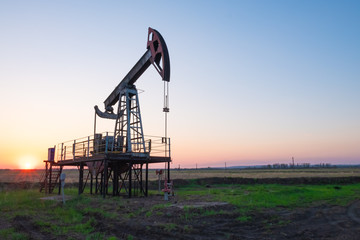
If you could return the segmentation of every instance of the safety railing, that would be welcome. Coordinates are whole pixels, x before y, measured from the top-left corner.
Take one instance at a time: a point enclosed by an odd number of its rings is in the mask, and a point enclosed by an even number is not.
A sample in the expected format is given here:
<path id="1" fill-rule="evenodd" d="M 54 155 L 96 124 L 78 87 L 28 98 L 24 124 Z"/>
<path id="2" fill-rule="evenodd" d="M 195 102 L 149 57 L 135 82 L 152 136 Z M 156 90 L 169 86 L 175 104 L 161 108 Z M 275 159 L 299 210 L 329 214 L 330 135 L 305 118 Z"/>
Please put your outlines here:
<path id="1" fill-rule="evenodd" d="M 76 139 L 58 144 L 56 150 L 56 161 L 71 160 L 75 160 L 81 158 L 89 158 L 95 156 L 93 155 L 108 153 L 115 153 L 119 154 L 124 153 L 129 153 L 126 149 L 125 140 L 119 136 L 115 139 L 113 135 L 112 135 L 107 132 L 103 132 L 105 133 L 101 133 L 81 138 Z M 170 157 L 170 138 L 166 138 L 157 136 L 144 136 L 145 143 L 137 142 L 132 143 L 131 151 L 130 153 L 136 153 L 145 154 L 149 156 L 164 157 Z"/>

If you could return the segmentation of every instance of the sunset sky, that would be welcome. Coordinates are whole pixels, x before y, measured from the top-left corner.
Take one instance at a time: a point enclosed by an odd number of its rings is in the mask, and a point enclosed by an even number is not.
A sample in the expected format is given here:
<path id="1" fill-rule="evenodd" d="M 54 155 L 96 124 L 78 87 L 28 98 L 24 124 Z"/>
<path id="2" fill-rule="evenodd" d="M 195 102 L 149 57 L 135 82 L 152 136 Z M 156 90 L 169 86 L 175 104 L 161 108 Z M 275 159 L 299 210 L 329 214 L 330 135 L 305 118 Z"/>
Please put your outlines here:
<path id="1" fill-rule="evenodd" d="M 173 167 L 198 167 L 246 165 L 289 163 L 293 156 L 298 163 L 360 164 L 360 1 L 252 1 L 171 1 L 112 1 L 31 1 L 1 0 L 0 8 L 0 168 L 42 168 L 47 155 L 47 148 L 61 142 L 93 134 L 94 105 L 102 106 L 105 99 L 146 50 L 147 32 L 148 26 L 157 29 L 163 36 L 169 49 L 171 65 L 169 133 L 172 143 Z M 139 95 L 145 135 L 163 135 L 163 83 L 152 65 L 135 85 L 146 92 Z M 112 123 L 108 129 L 113 132 Z"/>

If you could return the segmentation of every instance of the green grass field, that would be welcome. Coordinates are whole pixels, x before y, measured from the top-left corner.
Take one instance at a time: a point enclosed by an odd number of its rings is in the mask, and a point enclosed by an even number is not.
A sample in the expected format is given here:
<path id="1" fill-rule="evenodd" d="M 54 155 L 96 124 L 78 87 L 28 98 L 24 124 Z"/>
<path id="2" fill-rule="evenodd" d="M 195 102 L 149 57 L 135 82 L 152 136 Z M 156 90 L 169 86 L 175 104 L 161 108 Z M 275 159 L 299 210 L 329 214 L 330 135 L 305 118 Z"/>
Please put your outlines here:
<path id="1" fill-rule="evenodd" d="M 351 201 L 360 198 L 360 184 L 340 185 L 297 185 L 293 186 L 289 185 L 267 184 L 258 184 L 256 185 L 216 185 L 209 188 L 200 188 L 195 186 L 191 186 L 180 188 L 177 192 L 180 196 L 189 197 L 195 195 L 204 195 L 209 197 L 214 200 L 227 202 L 236 206 L 242 209 L 249 210 L 264 208 L 283 207 L 305 207 L 311 204 L 321 202 L 338 205 L 346 205 Z"/>
<path id="2" fill-rule="evenodd" d="M 172 206 L 173 202 L 164 202 L 161 196 L 157 196 L 157 200 L 148 207 L 144 206 L 133 208 L 137 198 L 131 199 L 112 197 L 104 199 L 99 196 L 85 194 L 78 196 L 76 188 L 68 188 L 65 195 L 73 197 L 63 206 L 62 202 L 39 199 L 45 196 L 36 190 L 19 190 L 0 192 L 0 204 L 1 216 L 0 239 L 32 239 L 37 232 L 49 237 L 73 239 L 134 239 L 133 235 L 129 233 L 120 237 L 113 236 L 103 228 L 98 228 L 104 223 L 116 221 L 127 221 L 142 215 L 144 219 L 151 219 L 165 214 L 169 214 L 167 210 Z M 338 205 L 344 206 L 355 200 L 360 198 L 360 184 L 336 185 L 283 185 L 273 184 L 241 185 L 235 184 L 229 185 L 221 184 L 209 186 L 190 184 L 176 189 L 176 196 L 179 201 L 183 201 L 185 205 L 178 217 L 185 221 L 189 221 L 196 217 L 220 216 L 225 213 L 221 210 L 212 209 L 194 210 L 191 201 L 199 198 L 206 201 L 214 201 L 229 203 L 236 207 L 238 221 L 243 222 L 251 221 L 251 212 L 274 208 L 288 208 L 307 207 L 322 204 Z M 163 223 L 161 226 L 163 230 L 170 232 L 180 227 L 174 223 Z M 21 222 L 22 231 L 11 223 Z M 157 191 L 150 191 L 150 197 L 156 195 Z M 189 225 L 184 231 L 191 230 Z M 32 223 L 27 227 L 26 222 Z M 131 204 L 132 208 L 127 206 Z"/>

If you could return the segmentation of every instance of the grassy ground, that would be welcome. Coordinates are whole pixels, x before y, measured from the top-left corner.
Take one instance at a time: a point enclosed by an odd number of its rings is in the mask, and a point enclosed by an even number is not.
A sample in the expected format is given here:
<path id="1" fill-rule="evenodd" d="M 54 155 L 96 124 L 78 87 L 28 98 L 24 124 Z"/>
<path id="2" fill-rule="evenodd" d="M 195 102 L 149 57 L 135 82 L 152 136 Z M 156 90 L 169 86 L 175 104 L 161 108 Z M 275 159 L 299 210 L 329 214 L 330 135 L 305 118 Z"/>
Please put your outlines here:
<path id="1" fill-rule="evenodd" d="M 292 224 L 297 230 L 299 220 L 311 216 L 303 225 L 310 224 L 321 216 L 333 216 L 333 220 L 321 221 L 320 226 L 330 226 L 317 237 L 327 239 L 326 235 L 331 229 L 332 224 L 340 221 L 339 229 L 344 229 L 343 225 L 360 224 L 360 218 L 355 207 L 360 198 L 360 183 L 338 184 L 337 180 L 325 185 L 307 185 L 294 183 L 290 185 L 270 184 L 239 184 L 235 181 L 228 184 L 219 184 L 230 178 L 249 178 L 253 179 L 278 178 L 282 179 L 299 178 L 313 178 L 324 177 L 332 179 L 339 177 L 360 177 L 360 168 L 330 168 L 326 169 L 246 169 L 224 170 L 207 169 L 195 170 L 172 170 L 172 179 L 181 179 L 175 182 L 176 197 L 165 203 L 162 196 L 157 195 L 157 191 L 150 191 L 150 197 L 128 199 L 120 197 L 110 197 L 105 199 L 101 197 L 87 194 L 77 196 L 77 188 L 70 188 L 71 184 L 78 182 L 78 173 L 77 169 L 65 170 L 67 186 L 66 195 L 71 198 L 64 206 L 60 201 L 42 200 L 45 195 L 35 188 L 42 171 L 38 170 L 0 170 L 0 182 L 30 182 L 30 189 L 9 190 L 10 187 L 0 188 L 0 239 L 145 239 L 155 239 L 161 234 L 164 238 L 205 239 L 243 238 L 247 234 L 249 239 L 261 238 L 272 228 L 278 228 Z M 156 172 L 152 169 L 149 174 L 150 180 L 157 180 Z M 345 228 L 346 232 L 351 234 L 360 231 L 355 227 L 349 230 Z M 306 235 L 293 235 L 299 239 L 306 238 Z M 151 183 L 152 189 L 157 189 L 156 181 Z M 342 236 L 344 232 L 334 232 L 335 236 Z M 290 216 L 304 216 L 294 220 Z M 312 226 L 303 226 L 305 232 Z M 299 208 L 305 209 L 294 215 L 292 211 L 299 212 Z M 285 235 L 283 229 L 278 239 Z M 251 229 L 245 233 L 243 229 Z M 285 217 L 279 217 L 282 213 Z"/>
<path id="2" fill-rule="evenodd" d="M 342 205 L 346 205 L 351 201 L 360 197 L 360 184 L 340 185 L 299 185 L 293 186 L 289 185 L 267 184 L 259 184 L 255 185 L 215 185 L 207 189 L 190 186 L 180 188 L 177 193 L 181 196 L 188 197 L 195 195 L 204 195 L 209 197 L 214 200 L 226 202 L 241 208 L 244 212 L 256 209 L 279 207 L 305 207 L 317 202 L 317 203 L 321 202 L 329 204 Z"/>
<path id="3" fill-rule="evenodd" d="M 130 199 L 114 197 L 104 199 L 98 196 L 92 196 L 85 194 L 78 196 L 75 188 L 66 189 L 66 195 L 73 197 L 64 205 L 59 201 L 40 200 L 45 195 L 35 190 L 19 190 L 0 192 L 0 239 L 40 239 L 47 238 L 70 239 L 138 239 L 139 232 L 146 232 L 150 237 L 157 234 L 156 229 L 159 233 L 165 232 L 171 237 L 178 236 L 170 234 L 195 234 L 197 222 L 205 222 L 211 219 L 224 218 L 235 216 L 235 221 L 242 223 L 254 221 L 254 212 L 260 212 L 268 209 L 281 208 L 290 208 L 307 207 L 322 204 L 326 204 L 344 206 L 355 200 L 360 198 L 360 184 L 336 185 L 298 185 L 294 186 L 271 184 L 247 185 L 229 185 L 221 184 L 206 186 L 192 184 L 176 189 L 176 201 L 164 202 L 162 196 L 156 196 L 156 192 L 152 191 L 149 199 Z M 230 211 L 225 208 L 194 207 L 199 202 L 229 203 L 232 207 Z M 128 226 L 121 230 L 121 234 L 115 230 L 121 226 Z M 141 227 L 134 228 L 134 222 L 138 223 Z M 121 224 L 117 227 L 111 228 L 115 224 Z M 276 224 L 285 224 L 277 220 Z M 183 204 L 179 211 L 179 203 Z"/>

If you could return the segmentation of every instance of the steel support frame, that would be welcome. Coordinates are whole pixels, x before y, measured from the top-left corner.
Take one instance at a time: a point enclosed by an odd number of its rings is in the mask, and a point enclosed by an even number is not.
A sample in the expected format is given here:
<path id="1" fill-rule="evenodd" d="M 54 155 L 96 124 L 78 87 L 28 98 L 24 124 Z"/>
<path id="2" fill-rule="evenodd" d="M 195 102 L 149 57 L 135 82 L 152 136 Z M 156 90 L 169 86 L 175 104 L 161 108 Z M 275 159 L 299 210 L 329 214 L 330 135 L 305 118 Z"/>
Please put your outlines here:
<path id="1" fill-rule="evenodd" d="M 114 132 L 114 139 L 113 143 L 112 150 L 129 153 L 137 152 L 138 153 L 147 153 L 146 149 L 142 123 L 138 93 L 138 92 L 134 85 L 132 88 L 126 88 L 120 93 L 119 97 L 119 101 L 117 115 Z"/>
<path id="2" fill-rule="evenodd" d="M 134 196 L 148 196 L 148 175 L 149 167 L 148 169 L 149 162 L 141 163 L 131 163 L 131 161 L 128 162 L 125 170 L 124 164 L 114 160 L 103 159 L 104 168 L 102 172 L 98 173 L 93 177 L 89 170 L 87 177 L 84 183 L 84 168 L 86 164 L 82 163 L 79 166 L 79 177 L 78 194 L 83 194 L 88 178 L 92 179 L 95 178 L 95 184 L 93 184 L 90 181 L 90 194 L 96 194 L 100 193 L 104 199 L 109 193 L 114 196 L 118 196 L 122 195 L 130 198 Z M 145 180 L 143 177 L 143 168 L 145 165 Z M 98 180 L 98 176 L 100 173 L 100 183 Z M 95 185 L 95 191 L 92 190 Z M 109 191 L 112 186 L 112 192 Z"/>

